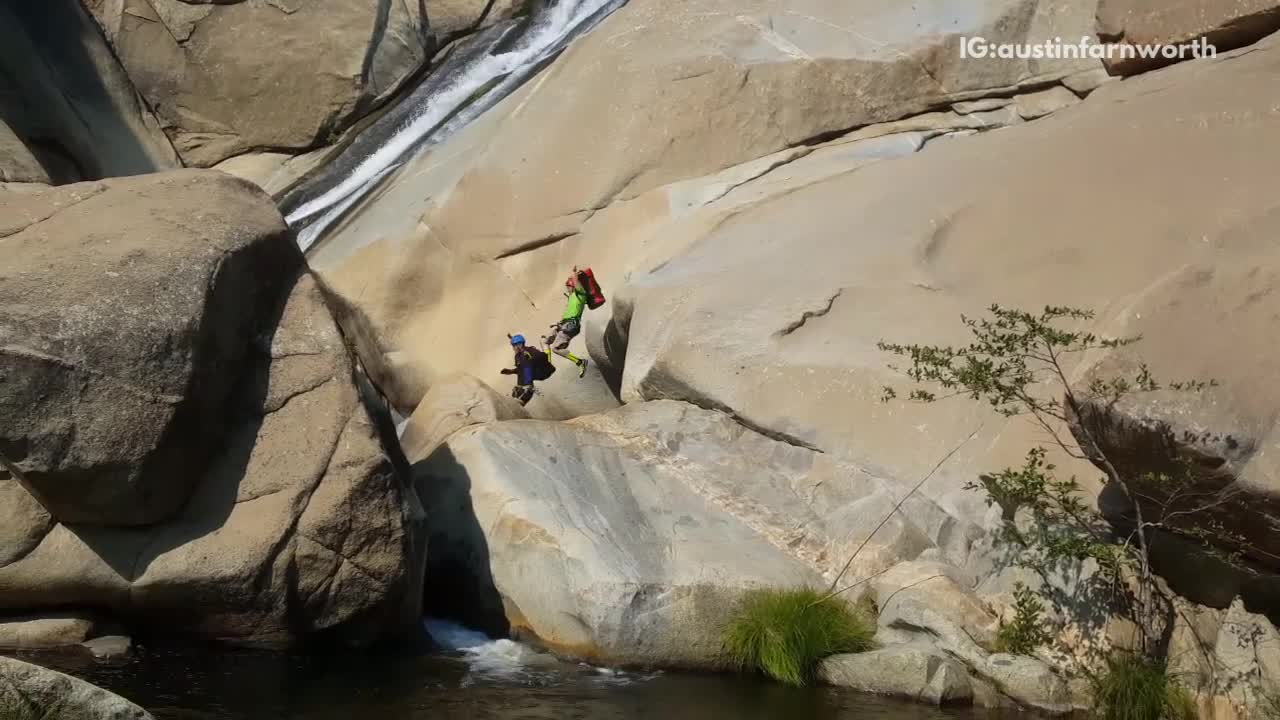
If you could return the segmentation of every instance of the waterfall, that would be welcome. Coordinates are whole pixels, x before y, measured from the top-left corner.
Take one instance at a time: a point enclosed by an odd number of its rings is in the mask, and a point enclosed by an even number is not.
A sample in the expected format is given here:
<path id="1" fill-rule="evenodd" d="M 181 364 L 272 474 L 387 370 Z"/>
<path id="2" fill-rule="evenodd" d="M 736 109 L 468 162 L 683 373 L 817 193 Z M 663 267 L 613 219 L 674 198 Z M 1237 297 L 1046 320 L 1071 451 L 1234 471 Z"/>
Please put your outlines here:
<path id="1" fill-rule="evenodd" d="M 513 41 L 508 38 L 517 32 L 514 27 L 494 28 L 448 58 L 397 108 L 370 126 L 329 164 L 332 169 L 290 194 L 283 203 L 288 224 L 297 232 L 299 245 L 304 251 L 313 246 L 325 231 L 419 149 L 441 142 L 509 94 L 575 37 L 592 27 L 626 0 L 560 0 L 529 21 L 523 33 Z"/>

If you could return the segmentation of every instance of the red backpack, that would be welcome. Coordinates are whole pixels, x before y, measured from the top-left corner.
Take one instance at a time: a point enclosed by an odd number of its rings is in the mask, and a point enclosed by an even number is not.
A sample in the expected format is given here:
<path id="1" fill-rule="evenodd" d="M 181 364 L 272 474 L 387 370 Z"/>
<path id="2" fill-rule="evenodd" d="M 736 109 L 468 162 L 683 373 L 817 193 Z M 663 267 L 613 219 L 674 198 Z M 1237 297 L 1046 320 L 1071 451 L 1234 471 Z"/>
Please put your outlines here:
<path id="1" fill-rule="evenodd" d="M 576 271 L 577 285 L 586 290 L 587 298 L 586 304 L 588 308 L 594 310 L 605 304 L 606 300 L 591 268 L 583 268 Z M 565 285 L 572 290 L 574 286 L 574 277 L 570 276 Z"/>

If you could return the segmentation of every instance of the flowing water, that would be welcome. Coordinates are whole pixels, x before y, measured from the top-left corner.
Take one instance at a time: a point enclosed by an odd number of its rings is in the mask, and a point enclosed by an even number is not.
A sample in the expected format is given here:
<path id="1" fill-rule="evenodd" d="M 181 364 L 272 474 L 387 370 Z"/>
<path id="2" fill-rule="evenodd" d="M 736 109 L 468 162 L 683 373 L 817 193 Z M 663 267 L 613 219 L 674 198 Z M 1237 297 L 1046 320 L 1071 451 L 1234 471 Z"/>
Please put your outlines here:
<path id="1" fill-rule="evenodd" d="M 828 688 L 790 689 L 756 679 L 733 676 L 621 671 L 565 662 L 508 640 L 493 640 L 447 621 L 427 621 L 426 629 L 443 651 L 411 655 L 288 656 L 264 653 L 193 651 L 173 652 L 139 649 L 133 659 L 116 663 L 99 662 L 82 656 L 38 656 L 32 659 L 63 670 L 125 696 L 148 709 L 159 720 L 441 720 L 603 720 L 620 719 L 703 720 L 707 718 L 847 720 L 964 720 L 973 716 L 966 712 L 941 710 Z"/>
<path id="2" fill-rule="evenodd" d="M 299 245 L 305 251 L 315 244 L 327 230 L 415 152 L 442 141 L 508 95 L 574 38 L 592 27 L 626 0 L 559 0 L 526 23 L 496 27 L 479 34 L 438 64 L 424 82 L 389 112 L 366 129 L 319 173 L 287 196 L 282 204 L 289 224 L 297 233 Z"/>

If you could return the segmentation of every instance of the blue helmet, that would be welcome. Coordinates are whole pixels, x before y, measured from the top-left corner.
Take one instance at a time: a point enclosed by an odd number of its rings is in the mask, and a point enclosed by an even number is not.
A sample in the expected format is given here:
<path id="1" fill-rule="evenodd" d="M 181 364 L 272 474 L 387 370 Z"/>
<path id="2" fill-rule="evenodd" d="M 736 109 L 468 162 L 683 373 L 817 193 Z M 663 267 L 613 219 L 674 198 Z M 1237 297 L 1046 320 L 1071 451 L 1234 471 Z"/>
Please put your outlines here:
<path id="1" fill-rule="evenodd" d="M 518 334 L 510 336 L 512 346 L 523 344 L 525 344 L 525 339 L 523 335 Z"/>

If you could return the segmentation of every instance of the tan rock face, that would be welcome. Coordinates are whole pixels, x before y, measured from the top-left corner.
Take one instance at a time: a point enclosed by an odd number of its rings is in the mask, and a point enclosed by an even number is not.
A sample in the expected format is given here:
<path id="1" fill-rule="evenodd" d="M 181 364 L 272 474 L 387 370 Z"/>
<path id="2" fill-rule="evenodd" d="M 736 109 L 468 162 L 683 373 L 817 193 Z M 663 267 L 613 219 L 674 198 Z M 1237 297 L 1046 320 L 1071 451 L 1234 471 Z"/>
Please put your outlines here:
<path id="1" fill-rule="evenodd" d="M 1204 38 L 1223 52 L 1254 42 L 1280 28 L 1280 5 L 1273 0 L 1238 0 L 1231 2 L 1217 2 L 1213 0 L 1101 0 L 1098 9 L 1098 33 L 1105 38 L 1114 38 L 1133 45 L 1180 45 Z M 1117 59 L 1106 61 L 1112 73 L 1128 75 L 1172 62 L 1168 60 L 1145 60 L 1139 59 Z"/>
<path id="2" fill-rule="evenodd" d="M 288 277 L 298 272 L 301 262 L 274 207 L 254 187 L 221 174 L 184 172 L 69 186 L 11 199 L 0 210 L 5 262 L 0 272 L 0 411 L 6 418 L 0 446 L 47 509 L 60 521 L 112 525 L 149 524 L 170 516 L 189 497 L 194 479 L 189 468 L 206 460 L 220 439 L 233 384 L 247 367 L 246 359 L 255 337 L 268 329 Z"/>
<path id="3" fill-rule="evenodd" d="M 31 718 L 56 717 L 68 720 L 153 720 L 150 714 L 127 700 L 95 686 L 59 672 L 10 658 L 0 657 L 0 711 L 5 717 L 20 720 Z"/>
<path id="4" fill-rule="evenodd" d="M 303 275 L 291 292 L 269 344 L 260 350 L 229 411 L 234 427 L 207 468 L 194 478 L 195 493 L 176 518 L 141 531 L 59 524 L 46 531 L 36 546 L 0 566 L 0 607 L 14 609 L 62 605 L 103 607 L 147 632 L 189 635 L 241 645 L 281 645 L 307 634 L 323 632 L 356 646 L 416 622 L 421 556 L 415 558 L 411 536 L 419 517 L 412 492 L 404 488 L 350 382 L 351 370 L 342 339 L 311 277 Z"/>
<path id="5" fill-rule="evenodd" d="M 249 150 L 302 151 L 321 144 L 393 90 L 428 59 L 432 45 L 419 3 L 375 2 L 256 0 L 228 4 L 186 3 L 179 0 L 103 0 L 93 10 L 134 83 L 154 110 L 187 165 L 208 166 Z"/>
<path id="6" fill-rule="evenodd" d="M 0 116 L 34 153 L 42 168 L 57 183 L 148 173 L 182 167 L 176 153 L 88 13 L 78 0 L 50 0 L 36 4 L 16 3 L 0 8 L 0 64 L 11 69 L 0 97 Z M 0 149 L 9 144 L 0 139 Z M 0 169 L 0 180 L 7 172 Z"/>
<path id="7" fill-rule="evenodd" d="M 30 649 L 63 647 L 80 644 L 88 639 L 95 632 L 95 622 L 90 616 L 78 614 L 50 614 L 7 617 L 0 617 L 0 648 L 9 649 Z"/>
<path id="8" fill-rule="evenodd" d="M 314 277 L 304 272 L 298 250 L 266 196 L 245 182 L 211 170 L 82 184 L 7 197 L 0 215 L 0 240 L 7 260 L 0 279 L 0 404 L 6 418 L 0 449 L 0 609 L 11 612 L 70 607 L 96 608 L 147 633 L 182 634 L 237 644 L 282 645 L 315 633 L 355 646 L 416 623 L 421 597 L 420 511 L 397 448 L 384 447 L 390 424 L 380 430 L 359 399 L 348 350 Z"/>
<path id="9" fill-rule="evenodd" d="M 957 562 L 966 555 L 973 528 L 922 497 L 910 497 L 897 515 L 893 508 L 908 490 L 859 468 L 834 462 L 823 454 L 758 434 L 725 415 L 680 403 L 660 401 L 633 405 L 563 423 L 524 421 L 500 422 L 458 430 L 425 461 L 415 466 L 416 480 L 431 519 L 428 583 L 464 589 L 469 602 L 441 609 L 482 627 L 493 622 L 484 612 L 499 612 L 516 629 L 574 656 L 616 661 L 711 667 L 721 664 L 717 628 L 744 587 L 831 583 L 857 547 L 865 545 L 843 578 L 846 583 L 865 580 L 927 550 Z M 993 620 L 970 595 L 956 588 L 946 598 L 972 604 L 957 608 L 955 621 L 974 633 L 990 633 Z"/>
<path id="10" fill-rule="evenodd" d="M 528 419 L 529 415 L 517 402 L 498 393 L 470 375 L 459 375 L 434 385 L 409 419 L 400 441 L 410 462 L 427 459 L 434 450 L 452 434 L 465 427 L 505 420 Z"/>
<path id="11" fill-rule="evenodd" d="M 671 403 L 655 403 L 564 424 L 524 420 L 473 427 L 456 433 L 420 467 L 417 482 L 432 523 L 429 578 L 457 578 L 451 587 L 465 589 L 473 624 L 485 626 L 484 610 L 502 612 L 514 632 L 571 656 L 603 662 L 722 668 L 720 625 L 744 590 L 767 585 L 794 586 L 821 582 L 812 567 L 790 555 L 766 517 L 769 511 L 749 493 L 734 491 L 733 482 L 746 479 L 762 485 L 785 485 L 813 455 L 744 431 L 724 416 Z M 655 435 L 651 422 L 664 429 Z"/>
<path id="12" fill-rule="evenodd" d="M 961 62 L 958 43 L 961 34 L 983 34 L 993 40 L 1041 39 L 1092 32 L 1094 7 L 1090 2 L 968 1 L 937 7 L 908 7 L 895 2 L 860 3 L 699 0 L 678 3 L 636 0 L 616 11 L 521 90 L 444 144 L 418 159 L 336 234 L 309 253 L 313 263 L 338 293 L 363 309 L 413 385 L 425 387 L 456 372 L 470 372 L 494 388 L 507 384 L 495 371 L 506 361 L 505 333 L 541 333 L 563 308 L 560 285 L 572 264 L 592 265 L 610 297 L 617 296 L 627 272 L 663 260 L 713 218 L 692 211 L 761 175 L 772 179 L 813 148 L 803 143 L 866 124 L 903 118 L 943 104 L 1089 70 L 1097 63 Z M 558 375 L 529 410 L 537 416 L 552 417 L 603 411 L 613 397 L 592 369 L 587 383 L 561 383 Z M 1007 110 L 998 117 L 935 118 L 932 127 L 989 128 L 1022 120 Z M 826 171 L 837 175 L 861 160 L 845 148 L 824 155 Z M 587 314 L 587 328 L 608 323 L 607 309 Z M 564 402 L 539 416 L 548 399 Z M 680 217 L 677 226 L 655 227 Z M 698 179 L 723 171 L 709 183 Z"/>
<path id="13" fill-rule="evenodd" d="M 541 4 L 539 0 L 427 0 L 426 8 L 429 30 L 439 41 L 446 42 L 453 38 L 517 16 Z"/>
<path id="14" fill-rule="evenodd" d="M 1087 2 L 1018 0 L 964 2 L 945 10 L 905 7 L 896 2 L 852 4 L 811 0 L 781 4 L 759 0 L 700 0 L 675 4 L 654 0 L 637 0 L 618 10 L 557 63 L 490 142 L 430 222 L 446 242 L 466 241 L 473 251 L 490 257 L 536 238 L 540 226 L 580 213 L 579 223 L 598 208 L 675 180 L 706 174 L 836 131 L 910 115 L 971 92 L 1059 77 L 1085 65 L 966 62 L 959 56 L 958 35 L 971 34 L 1009 40 L 1026 40 L 1085 30 L 1093 14 Z"/>
<path id="15" fill-rule="evenodd" d="M 960 313 L 978 314 L 992 302 L 1027 307 L 1066 303 L 1099 312 L 1094 328 L 1106 334 L 1144 336 L 1131 350 L 1163 378 L 1216 378 L 1220 385 L 1197 400 L 1214 413 L 1186 412 L 1184 421 L 1270 445 L 1278 399 L 1264 378 L 1277 372 L 1270 354 L 1256 344 L 1278 331 L 1263 299 L 1273 286 L 1275 202 L 1261 189 L 1273 166 L 1263 139 L 1277 130 L 1275 79 L 1280 63 L 1275 42 L 1266 42 L 1249 54 L 1105 86 L 1079 106 L 1021 127 L 932 146 L 909 158 L 877 163 L 790 192 L 731 207 L 693 229 L 689 250 L 652 271 L 632 274 L 628 315 L 614 317 L 631 328 L 624 358 L 623 399 L 686 398 L 730 408 L 757 426 L 782 432 L 842 457 L 860 458 L 896 478 L 919 477 L 971 432 L 980 431 L 924 489 L 930 496 L 970 502 L 958 488 L 975 473 L 1016 463 L 1038 436 L 962 400 L 924 407 L 880 402 L 880 387 L 903 382 L 875 346 L 878 340 L 939 343 L 963 341 Z M 1237 459 L 1238 474 L 1258 489 L 1275 484 L 1270 453 L 1259 451 Z M 1092 467 L 1073 467 L 1086 483 L 1099 474 Z M 790 165 L 797 174 L 817 153 Z M 1219 350 L 1239 348 L 1229 359 Z"/>

